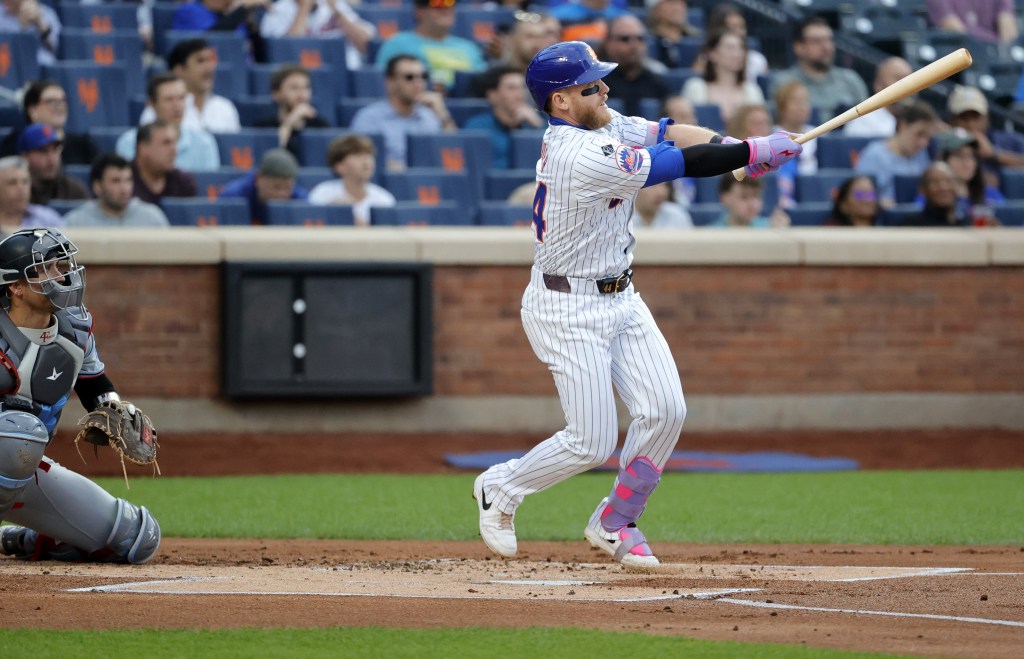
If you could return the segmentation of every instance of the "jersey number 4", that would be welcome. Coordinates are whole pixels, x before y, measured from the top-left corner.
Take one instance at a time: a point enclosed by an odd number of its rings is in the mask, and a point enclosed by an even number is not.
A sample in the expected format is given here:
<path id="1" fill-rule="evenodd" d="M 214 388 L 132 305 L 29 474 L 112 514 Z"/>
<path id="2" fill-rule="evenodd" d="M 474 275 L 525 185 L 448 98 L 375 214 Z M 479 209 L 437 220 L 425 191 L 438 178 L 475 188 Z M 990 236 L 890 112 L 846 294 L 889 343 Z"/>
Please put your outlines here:
<path id="1" fill-rule="evenodd" d="M 546 230 L 546 222 L 544 218 L 544 211 L 547 193 L 547 185 L 538 181 L 532 209 L 533 224 L 538 242 L 543 242 L 543 237 Z"/>

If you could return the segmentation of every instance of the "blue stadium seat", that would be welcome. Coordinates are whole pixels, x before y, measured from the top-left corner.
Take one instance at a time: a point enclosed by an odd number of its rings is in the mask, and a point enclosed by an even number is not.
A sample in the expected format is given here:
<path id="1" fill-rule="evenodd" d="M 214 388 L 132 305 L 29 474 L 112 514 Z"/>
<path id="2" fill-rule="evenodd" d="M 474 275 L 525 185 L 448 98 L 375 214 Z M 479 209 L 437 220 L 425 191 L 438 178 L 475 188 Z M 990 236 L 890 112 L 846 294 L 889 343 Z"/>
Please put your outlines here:
<path id="1" fill-rule="evenodd" d="M 407 135 L 407 163 L 411 168 L 433 167 L 452 172 L 462 172 L 468 174 L 474 183 L 476 199 L 481 199 L 484 195 L 484 177 L 492 162 L 490 135 L 484 131 L 461 131 L 456 133 L 442 133 L 432 135 L 412 134 Z"/>
<path id="2" fill-rule="evenodd" d="M 722 216 L 723 212 L 721 205 L 714 203 L 702 203 L 698 204 L 691 204 L 687 209 L 693 221 L 695 227 L 701 227 L 706 226 L 717 220 Z"/>
<path id="3" fill-rule="evenodd" d="M 218 199 L 225 184 L 231 181 L 248 175 L 250 171 L 229 167 L 223 167 L 219 169 L 212 171 L 193 172 L 200 195 L 208 200 L 214 200 Z M 247 210 L 246 223 L 250 223 Z"/>
<path id="4" fill-rule="evenodd" d="M 690 68 L 674 68 L 666 72 L 663 76 L 669 87 L 670 94 L 675 95 L 679 95 L 686 81 L 690 78 L 700 74 L 698 74 Z"/>
<path id="5" fill-rule="evenodd" d="M 915 202 L 919 193 L 919 183 L 922 176 L 916 175 L 897 175 L 894 177 L 895 199 L 897 204 L 911 203 Z"/>
<path id="6" fill-rule="evenodd" d="M 414 15 L 409 6 L 385 6 L 364 4 L 359 6 L 358 12 L 361 17 L 376 26 L 378 38 L 383 42 L 398 32 L 412 30 L 415 25 Z"/>
<path id="7" fill-rule="evenodd" d="M 120 136 L 131 128 L 130 126 L 115 126 L 111 127 L 105 126 L 90 129 L 89 134 L 101 152 L 116 152 L 116 142 Z"/>
<path id="8" fill-rule="evenodd" d="M 445 103 L 453 119 L 460 129 L 463 127 L 468 119 L 478 114 L 486 112 L 490 110 L 490 104 L 486 99 L 474 98 L 447 98 Z"/>
<path id="9" fill-rule="evenodd" d="M 852 137 L 841 135 L 826 135 L 818 138 L 817 155 L 819 168 L 826 169 L 838 169 L 854 167 L 857 155 L 864 146 L 875 139 L 870 137 Z"/>
<path id="10" fill-rule="evenodd" d="M 385 179 L 387 189 L 400 201 L 414 201 L 426 206 L 431 206 L 448 201 L 455 202 L 463 214 L 473 217 L 479 200 L 469 174 L 449 171 L 439 168 L 411 168 L 398 172 L 387 172 Z"/>
<path id="11" fill-rule="evenodd" d="M 903 226 L 907 219 L 920 213 L 922 209 L 920 205 L 911 203 L 912 204 L 898 204 L 891 208 L 882 210 L 880 218 L 880 226 L 894 227 Z"/>
<path id="12" fill-rule="evenodd" d="M 223 63 L 218 63 L 215 73 L 214 92 L 229 99 L 233 99 L 247 94 L 249 87 L 247 79 L 247 65 L 240 69 L 235 66 Z"/>
<path id="13" fill-rule="evenodd" d="M 327 65 L 313 69 L 309 69 L 312 91 L 312 104 L 320 115 L 330 124 L 334 124 L 335 108 L 335 99 L 345 94 L 339 91 L 336 75 L 333 67 Z M 274 72 L 282 65 L 278 64 L 255 64 L 249 66 L 249 92 L 255 96 L 269 97 L 271 93 L 271 79 Z M 277 113 L 276 105 L 271 101 L 264 111 L 264 116 Z"/>
<path id="14" fill-rule="evenodd" d="M 46 204 L 48 207 L 62 215 L 65 215 L 69 212 L 77 208 L 84 203 L 85 200 L 75 200 L 53 199 Z"/>
<path id="15" fill-rule="evenodd" d="M 1024 226 L 1024 200 L 1010 200 L 1001 205 L 995 206 L 994 210 L 997 218 L 1002 225 L 1006 226 L 1019 227 Z"/>
<path id="16" fill-rule="evenodd" d="M 452 85 L 448 90 L 445 97 L 449 99 L 460 98 L 479 97 L 480 95 L 475 88 L 477 79 L 481 74 L 481 72 L 465 71 L 456 71 L 454 75 L 454 81 Z"/>
<path id="17" fill-rule="evenodd" d="M 125 63 L 127 91 L 129 95 L 145 94 L 146 81 L 144 75 L 142 55 L 143 51 L 142 43 L 137 31 L 117 30 L 109 32 L 96 32 L 86 29 L 64 29 L 60 36 L 60 51 L 62 60 L 80 60 L 91 61 L 96 64 L 106 66 L 116 63 Z"/>
<path id="18" fill-rule="evenodd" d="M 308 129 L 301 132 L 300 137 L 300 164 L 305 167 L 327 167 L 326 156 L 330 142 L 337 138 L 351 133 L 351 131 L 334 129 Z M 381 133 L 365 135 L 372 140 L 377 150 L 376 169 L 374 176 L 374 182 L 380 184 L 384 182 L 385 160 L 381 155 L 384 151 L 384 139 Z"/>
<path id="19" fill-rule="evenodd" d="M 277 107 L 269 96 L 264 96 L 254 95 L 252 96 L 240 96 L 232 98 L 233 101 L 239 114 L 240 122 L 243 127 L 254 127 L 255 123 L 268 117 L 276 115 L 277 111 Z M 333 119 L 333 115 L 330 115 L 328 120 Z"/>
<path id="20" fill-rule="evenodd" d="M 206 31 L 187 31 L 169 30 L 163 35 L 164 45 L 163 50 L 157 52 L 166 57 L 177 43 L 184 40 L 198 38 L 205 39 L 217 53 L 218 68 L 222 65 L 230 66 L 232 71 L 238 72 L 245 71 L 249 65 L 248 45 L 244 38 L 236 32 Z"/>
<path id="21" fill-rule="evenodd" d="M 1018 169 L 1002 168 L 1000 172 L 1001 182 L 1001 189 L 1007 199 L 1014 200 L 1024 199 L 1024 170 Z M 1024 81 L 1024 76 L 1021 80 Z"/>
<path id="22" fill-rule="evenodd" d="M 718 203 L 719 199 L 719 195 L 718 190 L 720 182 L 720 177 L 703 177 L 692 179 L 696 190 L 695 203 L 702 204 Z"/>
<path id="23" fill-rule="evenodd" d="M 82 183 L 87 189 L 91 189 L 89 182 L 89 178 L 91 166 L 89 165 L 72 165 L 63 165 L 62 168 L 65 173 Z"/>
<path id="24" fill-rule="evenodd" d="M 378 98 L 355 97 L 339 98 L 336 108 L 336 125 L 339 127 L 349 127 L 356 112 L 365 106 L 382 99 Z M 387 126 L 381 126 L 379 131 L 383 132 Z"/>
<path id="25" fill-rule="evenodd" d="M 198 226 L 202 227 L 232 225 L 250 225 L 251 221 L 249 204 L 246 200 L 237 198 L 214 200 L 199 198 L 163 198 L 160 205 L 172 226 Z"/>
<path id="26" fill-rule="evenodd" d="M 277 66 L 284 63 L 297 63 L 311 72 L 325 71 L 330 79 L 329 88 L 322 78 L 317 77 L 313 79 L 314 104 L 320 109 L 317 97 L 323 95 L 324 107 L 333 107 L 333 99 L 339 96 L 348 95 L 350 91 L 346 64 L 346 40 L 336 37 L 280 37 L 266 40 L 266 61 Z M 253 93 L 265 93 L 259 88 L 253 87 Z"/>
<path id="27" fill-rule="evenodd" d="M 20 106 L 6 99 L 0 99 L 0 127 L 4 127 L 14 128 L 24 125 L 25 122 L 22 110 Z M 4 128 L 3 134 L 9 132 Z"/>
<path id="28" fill-rule="evenodd" d="M 654 120 L 660 119 L 663 115 L 662 114 L 664 103 L 662 99 L 654 98 L 641 98 L 638 103 L 639 111 L 639 116 Z"/>
<path id="29" fill-rule="evenodd" d="M 98 34 L 107 33 L 116 30 L 127 30 L 138 31 L 138 4 L 117 2 L 97 4 L 83 4 L 79 2 L 61 2 L 58 8 L 58 13 L 63 27 L 73 29 L 86 29 Z"/>
<path id="30" fill-rule="evenodd" d="M 486 172 L 485 183 L 485 200 L 505 201 L 512 192 L 523 184 L 535 182 L 536 176 L 536 169 L 510 169 L 506 170 L 492 169 Z"/>
<path id="31" fill-rule="evenodd" d="M 301 167 L 295 183 L 309 191 L 317 185 L 335 178 L 334 171 L 326 167 Z"/>
<path id="32" fill-rule="evenodd" d="M 688 37 L 680 40 L 675 46 L 676 53 L 680 70 L 689 70 L 703 47 L 704 38 L 700 37 Z M 675 90 L 676 94 L 680 88 L 681 90 L 682 83 Z M 653 45 L 653 39 L 648 45 Z"/>
<path id="33" fill-rule="evenodd" d="M 313 227 L 334 226 L 354 226 L 354 221 L 352 206 L 328 205 L 317 205 L 302 201 L 280 201 L 267 203 L 267 225 L 283 225 Z"/>
<path id="34" fill-rule="evenodd" d="M 478 220 L 478 224 L 482 226 L 518 226 L 527 227 L 532 226 L 533 213 L 531 205 L 511 205 L 503 201 L 488 200 L 481 203 Z"/>
<path id="35" fill-rule="evenodd" d="M 820 169 L 817 173 L 808 175 L 798 175 L 796 179 L 796 200 L 802 204 L 810 202 L 831 202 L 834 194 L 842 183 L 855 175 L 854 170 L 850 169 L 838 169 L 832 170 Z"/>
<path id="36" fill-rule="evenodd" d="M 384 72 L 373 67 L 364 67 L 359 69 L 349 71 L 350 86 L 352 96 L 367 98 L 383 98 L 387 95 L 385 83 L 385 77 Z"/>
<path id="37" fill-rule="evenodd" d="M 37 35 L 28 33 L 17 33 L 5 32 L 0 34 L 0 62 L 7 62 L 7 66 L 0 66 L 0 86 L 10 89 L 18 89 L 27 83 L 40 78 L 37 54 L 40 43 Z"/>
<path id="38" fill-rule="evenodd" d="M 802 203 L 793 208 L 785 209 L 791 220 L 791 226 L 821 226 L 831 213 L 832 203 Z"/>
<path id="39" fill-rule="evenodd" d="M 411 226 L 444 225 L 469 226 L 475 224 L 475 213 L 468 213 L 465 208 L 454 202 L 443 202 L 430 206 L 425 206 L 418 202 L 400 201 L 393 207 L 377 207 L 371 208 L 371 224 L 383 226 Z"/>
<path id="40" fill-rule="evenodd" d="M 486 7 L 467 5 L 458 7 L 455 18 L 455 24 L 452 31 L 453 35 L 472 40 L 482 46 L 489 44 L 494 37 L 496 28 L 503 25 L 510 25 L 513 21 L 515 12 L 511 8 L 503 7 Z"/>
<path id="41" fill-rule="evenodd" d="M 151 10 L 153 29 L 153 48 L 155 53 L 164 53 L 166 48 L 166 36 L 172 29 L 173 17 L 181 3 L 174 1 L 158 1 L 153 4 Z"/>
<path id="42" fill-rule="evenodd" d="M 69 109 L 67 130 L 74 132 L 86 132 L 95 127 L 128 125 L 125 64 L 98 65 L 88 62 L 61 62 L 42 68 L 41 77 L 55 79 L 64 89 L 68 97 Z"/>
<path id="43" fill-rule="evenodd" d="M 542 140 L 545 131 L 541 129 L 524 129 L 511 131 L 510 164 L 512 169 L 535 168 L 540 155 Z"/>
<path id="44" fill-rule="evenodd" d="M 222 165 L 228 167 L 249 170 L 258 166 L 260 159 L 264 152 L 279 146 L 277 128 L 243 128 L 239 133 L 221 133 L 213 134 L 217 142 Z"/>
<path id="45" fill-rule="evenodd" d="M 723 131 L 725 127 L 725 123 L 722 117 L 720 107 L 716 104 L 694 104 L 694 110 L 698 124 L 719 132 Z"/>

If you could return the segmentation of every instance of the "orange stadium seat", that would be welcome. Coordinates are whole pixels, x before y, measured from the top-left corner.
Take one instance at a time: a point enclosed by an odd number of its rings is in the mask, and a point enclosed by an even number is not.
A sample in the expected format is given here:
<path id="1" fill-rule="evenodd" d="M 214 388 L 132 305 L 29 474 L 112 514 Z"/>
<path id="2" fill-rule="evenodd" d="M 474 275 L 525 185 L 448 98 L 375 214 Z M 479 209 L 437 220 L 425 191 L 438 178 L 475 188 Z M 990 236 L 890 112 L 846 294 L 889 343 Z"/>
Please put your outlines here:
<path id="1" fill-rule="evenodd" d="M 262 155 L 268 150 L 279 146 L 277 128 L 244 128 L 237 133 L 217 133 L 213 135 L 217 142 L 222 165 L 228 167 L 249 170 L 257 166 Z"/>
<path id="2" fill-rule="evenodd" d="M 483 198 L 485 174 L 492 164 L 492 153 L 489 133 L 482 131 L 463 131 L 458 133 L 420 134 L 408 134 L 407 164 L 412 168 L 429 167 L 440 168 L 449 172 L 459 172 L 468 174 L 472 180 L 477 198 Z"/>
<path id="3" fill-rule="evenodd" d="M 467 173 L 449 171 L 439 168 L 410 168 L 403 171 L 385 173 L 386 188 L 400 201 L 415 201 L 425 206 L 432 206 L 447 202 L 455 202 L 464 214 L 473 217 L 479 199 L 470 177 Z"/>
<path id="4" fill-rule="evenodd" d="M 326 72 L 331 81 L 329 88 L 325 86 L 324 77 L 318 77 L 312 82 L 315 96 L 331 94 L 323 99 L 324 107 L 333 106 L 333 98 L 349 94 L 348 71 L 346 67 L 346 48 L 344 39 L 328 37 L 281 37 L 266 40 L 265 50 L 268 63 L 278 65 L 285 63 L 297 63 L 314 73 L 319 70 Z"/>

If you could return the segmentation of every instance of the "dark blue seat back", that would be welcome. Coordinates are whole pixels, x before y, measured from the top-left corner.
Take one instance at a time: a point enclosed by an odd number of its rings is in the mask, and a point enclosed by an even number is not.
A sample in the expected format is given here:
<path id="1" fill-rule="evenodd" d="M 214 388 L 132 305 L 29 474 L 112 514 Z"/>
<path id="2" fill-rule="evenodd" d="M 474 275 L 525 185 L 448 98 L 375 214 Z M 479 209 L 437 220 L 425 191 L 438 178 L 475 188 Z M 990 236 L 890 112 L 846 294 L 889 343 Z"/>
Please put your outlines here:
<path id="1" fill-rule="evenodd" d="M 116 30 L 109 32 L 96 32 L 86 29 L 64 29 L 60 36 L 61 60 L 86 60 L 105 67 L 119 62 L 125 65 L 127 91 L 128 95 L 145 94 L 146 81 L 144 75 L 142 55 L 143 51 L 142 43 L 137 31 Z"/>
<path id="2" fill-rule="evenodd" d="M 528 168 L 535 168 L 540 156 L 544 130 L 533 129 L 513 130 L 511 134 L 510 159 L 511 168 L 517 169 Z"/>
<path id="3" fill-rule="evenodd" d="M 280 37 L 266 40 L 266 54 L 268 63 L 279 65 L 285 63 L 297 63 L 312 73 L 322 71 L 330 78 L 329 89 L 321 77 L 313 80 L 314 101 L 319 110 L 321 105 L 317 100 L 317 96 L 323 96 L 321 102 L 333 112 L 334 101 L 337 96 L 348 95 L 350 91 L 346 61 L 346 43 L 344 39 L 336 37 Z M 254 92 L 263 93 L 254 88 Z"/>
<path id="4" fill-rule="evenodd" d="M 19 89 L 28 82 L 39 79 L 40 75 L 37 54 L 40 44 L 38 36 L 33 33 L 8 33 L 0 33 L 0 85 L 9 89 Z"/>
<path id="5" fill-rule="evenodd" d="M 221 133 L 213 134 L 217 142 L 222 165 L 245 170 L 250 170 L 258 166 L 261 157 L 267 150 L 279 147 L 278 131 L 274 128 L 244 128 L 237 133 Z"/>
<path id="6" fill-rule="evenodd" d="M 355 223 L 351 206 L 329 205 L 317 205 L 298 200 L 271 202 L 267 204 L 267 213 L 266 224 L 271 225 L 283 225 L 313 227 L 336 226 L 351 226 Z"/>
<path id="7" fill-rule="evenodd" d="M 528 227 L 532 226 L 533 214 L 532 207 L 528 205 L 511 205 L 503 201 L 488 200 L 481 203 L 478 219 L 478 224 L 484 226 L 513 226 Z"/>
<path id="8" fill-rule="evenodd" d="M 69 111 L 67 130 L 74 132 L 87 132 L 94 127 L 129 125 L 126 88 L 125 64 L 119 63 L 100 65 L 89 62 L 63 62 L 43 67 L 42 76 L 56 80 L 64 89 L 68 97 Z"/>
<path id="9" fill-rule="evenodd" d="M 233 225 L 251 225 L 251 220 L 249 204 L 246 200 L 237 198 L 212 200 L 199 198 L 163 198 L 160 205 L 172 226 L 198 226 L 203 227 Z"/>
<path id="10" fill-rule="evenodd" d="M 467 226 L 475 224 L 475 213 L 468 212 L 465 208 L 454 202 L 443 202 L 430 206 L 425 206 L 417 202 L 405 201 L 400 201 L 393 207 L 377 207 L 371 208 L 371 224 L 383 226 L 427 226 L 431 225 L 440 226 L 448 225 Z"/>

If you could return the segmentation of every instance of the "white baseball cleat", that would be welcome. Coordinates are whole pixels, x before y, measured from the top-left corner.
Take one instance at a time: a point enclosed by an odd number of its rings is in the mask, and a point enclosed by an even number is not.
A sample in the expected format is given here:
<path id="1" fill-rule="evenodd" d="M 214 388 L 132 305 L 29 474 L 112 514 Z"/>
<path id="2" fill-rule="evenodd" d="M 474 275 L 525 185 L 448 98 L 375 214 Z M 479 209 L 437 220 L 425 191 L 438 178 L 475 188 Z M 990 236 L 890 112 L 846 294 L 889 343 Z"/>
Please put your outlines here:
<path id="1" fill-rule="evenodd" d="M 493 505 L 493 498 L 489 501 L 483 488 L 484 474 L 482 473 L 474 481 L 473 496 L 477 503 L 479 514 L 479 532 L 486 546 L 498 555 L 507 558 L 513 558 L 517 553 L 517 542 L 514 525 L 514 514 L 504 513 Z"/>
<path id="2" fill-rule="evenodd" d="M 601 523 L 601 514 L 609 503 L 606 497 L 597 507 L 591 516 L 584 533 L 585 537 L 593 547 L 603 550 L 615 560 L 627 568 L 637 570 L 644 570 L 658 567 L 660 563 L 651 550 L 642 532 L 633 524 L 611 532 L 605 530 Z"/>

